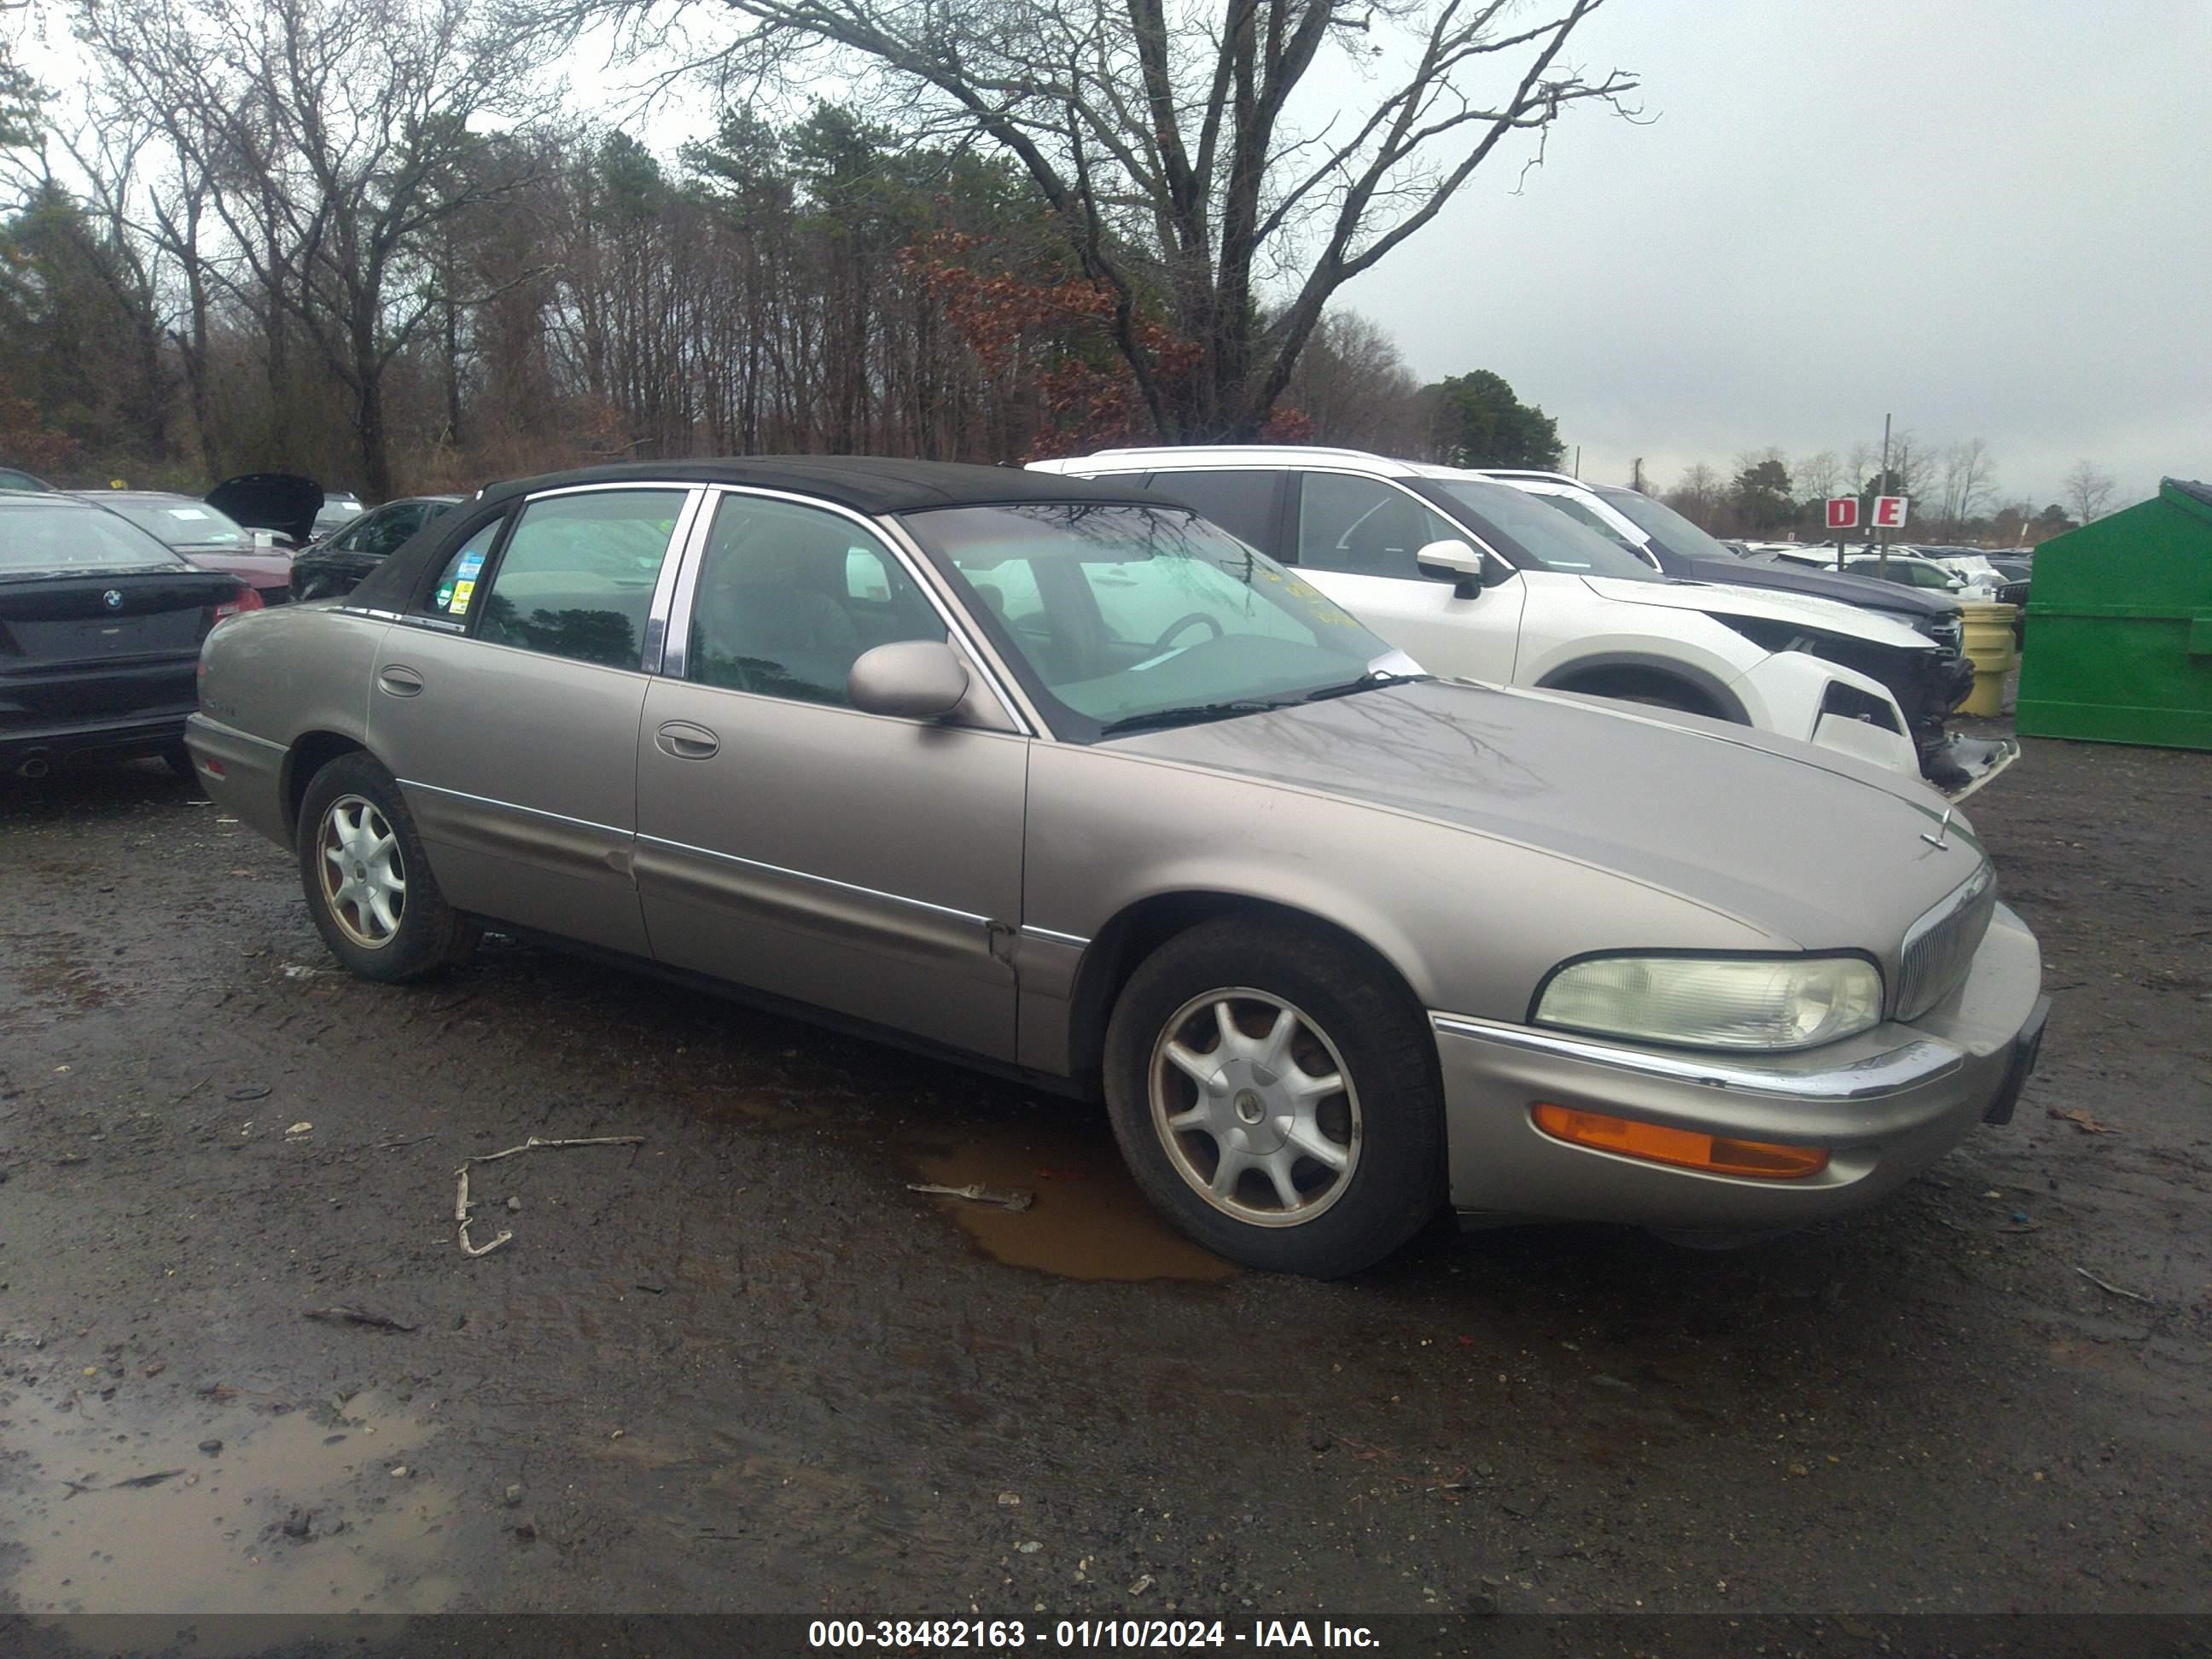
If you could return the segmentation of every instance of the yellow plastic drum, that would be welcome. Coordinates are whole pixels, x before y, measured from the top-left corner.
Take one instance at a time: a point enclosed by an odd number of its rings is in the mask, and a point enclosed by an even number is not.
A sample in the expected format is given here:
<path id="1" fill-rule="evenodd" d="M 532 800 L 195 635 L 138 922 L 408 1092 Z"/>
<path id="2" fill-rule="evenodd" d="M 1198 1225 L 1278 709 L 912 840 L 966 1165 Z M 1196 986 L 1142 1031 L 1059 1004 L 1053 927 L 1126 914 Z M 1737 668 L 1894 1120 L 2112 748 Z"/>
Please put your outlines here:
<path id="1" fill-rule="evenodd" d="M 1963 713 L 1980 716 L 2002 715 L 2007 679 L 2020 660 L 2012 627 L 2017 606 L 1995 602 L 1962 602 L 1962 650 L 1975 667 L 1975 686 L 1962 707 Z"/>

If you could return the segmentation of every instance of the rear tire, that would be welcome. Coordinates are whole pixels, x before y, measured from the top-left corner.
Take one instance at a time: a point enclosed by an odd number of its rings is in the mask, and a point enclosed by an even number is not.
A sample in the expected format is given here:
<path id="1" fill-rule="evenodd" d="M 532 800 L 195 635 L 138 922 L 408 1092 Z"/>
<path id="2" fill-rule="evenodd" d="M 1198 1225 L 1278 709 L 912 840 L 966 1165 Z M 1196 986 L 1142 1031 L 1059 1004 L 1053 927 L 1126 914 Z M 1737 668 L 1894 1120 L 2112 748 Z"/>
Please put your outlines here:
<path id="1" fill-rule="evenodd" d="M 352 752 L 335 758 L 314 775 L 305 793 L 297 831 L 299 864 L 309 910 L 325 943 L 344 968 L 363 978 L 389 983 L 408 981 L 466 959 L 479 937 L 478 926 L 450 908 L 437 885 L 422 842 L 392 775 L 364 752 Z"/>
<path id="2" fill-rule="evenodd" d="M 1110 1120 L 1122 1154 L 1141 1189 L 1183 1232 L 1218 1255 L 1257 1268 L 1333 1279 L 1364 1270 L 1396 1250 L 1430 1218 L 1444 1198 L 1444 1112 L 1433 1040 L 1422 1011 L 1384 963 L 1318 927 L 1272 918 L 1222 917 L 1171 939 L 1139 965 L 1119 996 L 1106 1033 L 1104 1077 Z"/>

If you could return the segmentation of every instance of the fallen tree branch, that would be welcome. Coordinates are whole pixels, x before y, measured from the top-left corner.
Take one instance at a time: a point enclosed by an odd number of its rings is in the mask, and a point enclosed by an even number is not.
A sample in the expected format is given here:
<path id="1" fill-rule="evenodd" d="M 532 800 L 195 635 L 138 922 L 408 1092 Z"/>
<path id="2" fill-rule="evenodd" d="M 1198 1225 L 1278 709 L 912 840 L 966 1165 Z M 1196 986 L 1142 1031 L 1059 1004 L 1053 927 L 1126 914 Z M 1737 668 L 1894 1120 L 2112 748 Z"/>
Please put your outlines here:
<path id="1" fill-rule="evenodd" d="M 978 1183 L 963 1186 L 955 1186 L 931 1183 L 908 1183 L 908 1190 L 925 1194 L 956 1198 L 984 1204 L 1016 1212 L 1028 1210 L 1034 1202 L 1034 1194 L 1025 1189 L 993 1188 Z"/>
<path id="2" fill-rule="evenodd" d="M 2151 1304 L 2154 1299 L 2148 1296 L 2130 1291 L 2105 1280 L 2084 1267 L 2075 1265 L 2075 1272 L 2100 1289 L 2111 1294 L 2144 1304 Z"/>
<path id="3" fill-rule="evenodd" d="M 522 1144 L 493 1153 L 470 1158 L 455 1171 L 458 1183 L 454 1212 L 459 1245 L 465 1255 L 473 1259 L 488 1255 L 514 1239 L 513 1231 L 502 1228 L 490 1241 L 478 1247 L 469 1237 L 471 1200 L 469 1196 L 469 1170 L 471 1166 L 501 1160 L 535 1149 L 610 1146 L 639 1146 L 645 1140 L 641 1134 L 549 1139 L 531 1136 Z"/>

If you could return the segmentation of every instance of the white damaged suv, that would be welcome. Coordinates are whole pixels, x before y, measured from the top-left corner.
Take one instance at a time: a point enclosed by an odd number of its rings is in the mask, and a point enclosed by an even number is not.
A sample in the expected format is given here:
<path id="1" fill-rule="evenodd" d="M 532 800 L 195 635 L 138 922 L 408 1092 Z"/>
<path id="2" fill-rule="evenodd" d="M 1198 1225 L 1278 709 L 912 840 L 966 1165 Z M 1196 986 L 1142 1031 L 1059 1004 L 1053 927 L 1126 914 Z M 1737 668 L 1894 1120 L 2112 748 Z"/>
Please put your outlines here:
<path id="1" fill-rule="evenodd" d="M 1437 674 L 1599 696 L 1738 723 L 1839 750 L 1916 778 L 1922 768 L 1908 724 L 1888 688 L 1848 661 L 1873 652 L 1936 650 L 1910 627 L 1829 600 L 1666 578 L 1602 536 L 1531 496 L 1474 472 L 1336 448 L 1256 446 L 1121 449 L 1031 464 L 1040 470 L 1137 482 L 1188 506 L 1302 574 L 1381 635 Z"/>

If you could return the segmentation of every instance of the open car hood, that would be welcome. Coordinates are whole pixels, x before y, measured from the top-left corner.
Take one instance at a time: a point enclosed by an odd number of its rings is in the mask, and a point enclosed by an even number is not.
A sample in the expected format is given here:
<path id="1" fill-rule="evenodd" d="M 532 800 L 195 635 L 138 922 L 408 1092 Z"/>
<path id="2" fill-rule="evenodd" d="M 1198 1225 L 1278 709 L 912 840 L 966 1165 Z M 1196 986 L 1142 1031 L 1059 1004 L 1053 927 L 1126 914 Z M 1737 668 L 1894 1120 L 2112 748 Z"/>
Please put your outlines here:
<path id="1" fill-rule="evenodd" d="M 277 473 L 255 473 L 231 477 L 218 484 L 204 498 L 208 504 L 248 527 L 267 529 L 289 538 L 295 545 L 304 546 L 312 538 L 314 520 L 325 501 L 325 491 L 314 480 L 297 475 Z"/>

